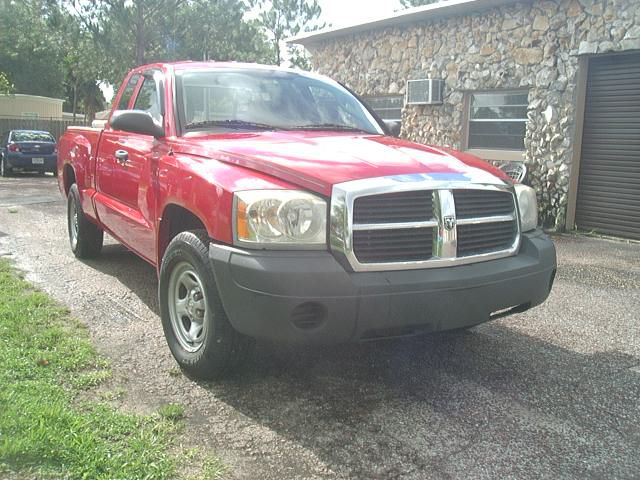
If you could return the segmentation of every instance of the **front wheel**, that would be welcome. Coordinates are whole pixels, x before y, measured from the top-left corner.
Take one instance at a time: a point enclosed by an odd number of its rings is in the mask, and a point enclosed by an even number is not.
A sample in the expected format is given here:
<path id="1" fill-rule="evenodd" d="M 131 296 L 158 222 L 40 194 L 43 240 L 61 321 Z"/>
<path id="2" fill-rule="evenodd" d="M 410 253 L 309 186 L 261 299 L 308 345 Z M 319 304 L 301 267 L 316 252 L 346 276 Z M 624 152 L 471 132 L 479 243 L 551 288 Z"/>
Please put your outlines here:
<path id="1" fill-rule="evenodd" d="M 75 183 L 70 188 L 68 196 L 67 215 L 68 231 L 71 249 L 75 256 L 82 259 L 89 258 L 94 258 L 100 254 L 103 244 L 103 231 L 97 226 L 87 219 L 82 209 L 78 188 Z"/>
<path id="2" fill-rule="evenodd" d="M 232 372 L 246 360 L 253 344 L 253 340 L 239 333 L 231 326 L 221 303 L 213 273 L 208 261 L 208 239 L 205 231 L 198 230 L 179 233 L 169 244 L 162 260 L 159 283 L 159 297 L 161 318 L 167 343 L 174 357 L 183 370 L 192 376 L 203 379 L 211 379 L 220 378 Z"/>

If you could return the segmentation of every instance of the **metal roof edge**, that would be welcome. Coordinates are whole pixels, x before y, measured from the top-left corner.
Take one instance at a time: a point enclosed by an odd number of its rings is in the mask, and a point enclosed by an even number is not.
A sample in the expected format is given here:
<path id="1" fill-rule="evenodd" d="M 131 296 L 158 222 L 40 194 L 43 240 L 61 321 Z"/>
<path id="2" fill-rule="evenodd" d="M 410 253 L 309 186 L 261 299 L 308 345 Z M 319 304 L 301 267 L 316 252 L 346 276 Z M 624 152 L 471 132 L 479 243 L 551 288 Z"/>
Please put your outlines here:
<path id="1" fill-rule="evenodd" d="M 441 0 L 440 2 L 399 11 L 390 16 L 369 20 L 365 22 L 343 27 L 334 27 L 312 32 L 307 32 L 285 40 L 290 44 L 310 45 L 318 42 L 352 34 L 380 29 L 444 17 L 460 15 L 516 3 L 522 3 L 528 0 Z"/>

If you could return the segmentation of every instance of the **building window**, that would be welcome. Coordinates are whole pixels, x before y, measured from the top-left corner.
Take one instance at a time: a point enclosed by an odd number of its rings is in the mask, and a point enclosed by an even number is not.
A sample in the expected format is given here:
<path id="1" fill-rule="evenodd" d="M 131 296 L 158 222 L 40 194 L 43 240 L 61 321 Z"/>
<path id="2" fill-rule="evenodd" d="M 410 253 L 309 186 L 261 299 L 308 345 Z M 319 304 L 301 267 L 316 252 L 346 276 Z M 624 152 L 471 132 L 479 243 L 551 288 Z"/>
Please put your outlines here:
<path id="1" fill-rule="evenodd" d="M 524 150 L 524 139 L 526 130 L 528 99 L 528 91 L 510 91 L 505 92 L 471 93 L 470 104 L 468 148 L 471 149 L 513 150 L 520 151 Z"/>
<path id="2" fill-rule="evenodd" d="M 366 96 L 362 98 L 369 106 L 382 120 L 401 121 L 402 115 L 402 110 L 404 103 L 404 96 L 400 95 L 383 95 L 381 96 Z"/>

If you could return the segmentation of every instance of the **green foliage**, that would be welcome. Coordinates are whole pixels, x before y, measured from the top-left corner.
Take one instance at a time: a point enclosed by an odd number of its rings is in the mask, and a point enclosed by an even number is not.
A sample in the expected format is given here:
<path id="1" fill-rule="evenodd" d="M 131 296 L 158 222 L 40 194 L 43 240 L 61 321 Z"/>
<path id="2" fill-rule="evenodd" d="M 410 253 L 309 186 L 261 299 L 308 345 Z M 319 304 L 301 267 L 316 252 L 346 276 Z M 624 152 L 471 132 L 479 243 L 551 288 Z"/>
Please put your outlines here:
<path id="1" fill-rule="evenodd" d="M 216 1 L 196 1 L 188 2 L 181 8 L 174 27 L 176 31 L 170 54 L 176 59 L 209 60 L 225 61 L 230 60 L 263 63 L 271 63 L 273 59 L 273 50 L 259 24 L 254 21 L 244 21 L 247 6 L 240 0 L 220 0 Z"/>
<path id="2" fill-rule="evenodd" d="M 174 422 L 183 418 L 184 417 L 185 409 L 183 405 L 172 403 L 164 405 L 158 410 L 159 415 L 166 420 L 172 421 Z"/>
<path id="3" fill-rule="evenodd" d="M 260 9 L 258 20 L 260 24 L 269 34 L 272 39 L 275 64 L 280 65 L 282 60 L 281 51 L 281 42 L 289 37 L 294 36 L 301 31 L 309 31 L 324 27 L 325 25 L 319 25 L 318 21 L 322 11 L 320 6 L 316 0 L 253 0 L 253 5 L 257 5 Z M 307 66 L 301 59 L 300 55 L 296 55 L 297 51 L 293 46 L 294 57 L 301 66 Z"/>
<path id="4" fill-rule="evenodd" d="M 17 93 L 24 93 L 54 97 L 61 97 L 64 93 L 64 73 L 62 65 L 62 46 L 57 31 L 61 21 L 61 14 L 55 2 L 44 0 L 26 0 L 20 1 L 0 0 L 0 63 L 4 72 L 11 78 Z"/>
<path id="5" fill-rule="evenodd" d="M 108 371 L 88 339 L 86 330 L 68 317 L 68 313 L 43 294 L 35 291 L 25 282 L 15 277 L 6 261 L 0 261 L 0 472 L 22 472 L 16 478 L 85 478 L 100 479 L 123 478 L 175 478 L 176 459 L 168 452 L 176 429 L 175 424 L 158 417 L 144 417 L 123 414 L 105 405 L 74 400 L 81 390 L 98 383 L 108 376 Z"/>
<path id="6" fill-rule="evenodd" d="M 241 0 L 99 0 L 91 2 L 72 0 L 74 16 L 91 35 L 102 55 L 104 66 L 108 71 L 104 79 L 115 85 L 119 85 L 128 70 L 138 65 L 160 61 L 183 60 L 229 60 L 266 62 L 272 58 L 271 48 L 266 37 L 256 22 L 243 19 L 249 7 Z"/>
<path id="7" fill-rule="evenodd" d="M 104 108 L 104 99 L 99 87 L 100 81 L 119 86 L 127 71 L 140 64 L 174 60 L 231 60 L 270 63 L 274 58 L 273 48 L 259 21 L 244 19 L 249 7 L 243 0 L 94 0 L 0 0 L 0 66 L 15 85 L 15 92 L 66 98 L 65 110 L 85 113 L 92 119 L 94 112 Z"/>
<path id="8" fill-rule="evenodd" d="M 13 93 L 16 87 L 12 84 L 7 76 L 4 72 L 0 72 L 0 95 L 9 95 Z"/>
<path id="9" fill-rule="evenodd" d="M 400 0 L 400 2 L 403 8 L 409 8 L 419 6 L 427 5 L 435 3 L 437 3 L 440 1 L 447 1 L 445 0 Z"/>

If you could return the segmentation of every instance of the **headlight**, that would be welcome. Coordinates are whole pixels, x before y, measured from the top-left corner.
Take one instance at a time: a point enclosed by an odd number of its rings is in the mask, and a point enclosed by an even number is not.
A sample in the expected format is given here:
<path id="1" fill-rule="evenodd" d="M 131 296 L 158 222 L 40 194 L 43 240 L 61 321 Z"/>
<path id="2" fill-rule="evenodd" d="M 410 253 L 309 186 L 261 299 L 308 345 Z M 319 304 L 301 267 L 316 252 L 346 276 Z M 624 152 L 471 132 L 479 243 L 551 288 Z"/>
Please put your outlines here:
<path id="1" fill-rule="evenodd" d="M 526 232 L 535 229 L 538 223 L 538 217 L 537 202 L 535 190 L 530 187 L 520 184 L 515 185 L 521 222 L 521 231 Z"/>
<path id="2" fill-rule="evenodd" d="M 234 198 L 235 227 L 234 238 L 237 244 L 258 248 L 324 248 L 326 244 L 326 228 L 327 206 L 323 199 L 303 191 L 283 190 L 257 190 L 236 192 Z"/>

